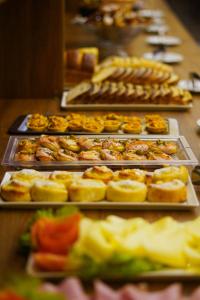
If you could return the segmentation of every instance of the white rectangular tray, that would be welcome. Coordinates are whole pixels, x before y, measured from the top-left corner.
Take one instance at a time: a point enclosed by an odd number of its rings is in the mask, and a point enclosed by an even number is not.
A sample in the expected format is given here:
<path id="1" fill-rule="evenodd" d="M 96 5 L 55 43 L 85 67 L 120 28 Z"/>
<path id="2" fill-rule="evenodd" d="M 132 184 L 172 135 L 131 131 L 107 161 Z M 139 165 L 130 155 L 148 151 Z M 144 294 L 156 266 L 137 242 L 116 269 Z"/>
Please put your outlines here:
<path id="1" fill-rule="evenodd" d="M 126 110 L 137 111 L 178 111 L 187 110 L 193 107 L 192 103 L 186 104 L 188 105 L 168 104 L 69 104 L 67 103 L 67 99 L 68 91 L 64 91 L 62 96 L 61 103 L 61 108 L 67 110 L 105 110 L 128 111 Z"/>
<path id="2" fill-rule="evenodd" d="M 94 202 L 69 202 L 71 201 L 65 202 L 32 202 L 34 201 L 28 202 L 5 202 L 0 196 L 0 207 L 17 208 L 24 208 L 35 209 L 45 207 L 49 207 L 72 206 L 76 206 L 82 209 L 88 210 L 91 209 L 100 209 L 107 210 L 111 209 L 118 210 L 124 210 L 128 209 L 137 210 L 146 210 L 150 209 L 163 210 L 186 210 L 195 208 L 199 206 L 199 202 L 190 178 L 187 187 L 188 198 L 186 202 L 182 203 L 163 203 L 159 202 L 155 203 L 146 201 L 144 202 L 110 202 L 106 201 Z M 6 172 L 4 176 L 0 186 L 5 183 L 8 182 L 11 176 L 14 172 Z M 73 172 L 81 176 L 82 172 Z M 42 172 L 43 174 L 47 175 L 51 172 Z"/>
<path id="3" fill-rule="evenodd" d="M 162 270 L 156 271 L 146 272 L 140 275 L 134 276 L 131 280 L 135 281 L 140 280 L 193 280 L 199 280 L 200 278 L 200 273 L 189 271 L 178 269 L 165 269 L 167 270 Z M 48 272 L 37 270 L 34 265 L 34 261 L 33 256 L 34 255 L 30 254 L 26 265 L 26 272 L 31 276 L 42 279 L 44 279 L 65 278 L 67 276 L 72 276 L 72 272 L 71 274 L 70 271 L 61 272 L 57 272 L 49 271 Z M 116 278 L 115 281 L 117 281 Z"/>

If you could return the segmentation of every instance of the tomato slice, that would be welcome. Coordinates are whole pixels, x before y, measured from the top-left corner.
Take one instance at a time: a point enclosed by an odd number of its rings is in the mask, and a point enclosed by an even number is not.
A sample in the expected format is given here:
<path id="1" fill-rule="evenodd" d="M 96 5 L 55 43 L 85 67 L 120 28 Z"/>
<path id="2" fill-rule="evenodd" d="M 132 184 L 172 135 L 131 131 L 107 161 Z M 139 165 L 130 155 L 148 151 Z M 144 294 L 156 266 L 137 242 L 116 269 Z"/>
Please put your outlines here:
<path id="1" fill-rule="evenodd" d="M 20 297 L 22 296 L 17 296 L 15 293 L 7 291 L 0 293 L 0 300 L 25 300 L 27 299 Z"/>
<path id="2" fill-rule="evenodd" d="M 41 252 L 34 254 L 33 259 L 34 257 L 34 262 L 35 266 L 41 270 L 48 271 L 64 271 L 67 263 L 67 258 L 66 256 L 49 253 L 39 253 Z"/>
<path id="3" fill-rule="evenodd" d="M 32 244 L 37 246 L 38 251 L 43 252 L 58 254 L 66 254 L 75 241 L 77 240 L 79 231 L 80 214 L 78 213 L 69 217 L 60 219 L 53 219 L 43 218 L 37 221 L 33 226 L 31 232 L 32 240 Z"/>

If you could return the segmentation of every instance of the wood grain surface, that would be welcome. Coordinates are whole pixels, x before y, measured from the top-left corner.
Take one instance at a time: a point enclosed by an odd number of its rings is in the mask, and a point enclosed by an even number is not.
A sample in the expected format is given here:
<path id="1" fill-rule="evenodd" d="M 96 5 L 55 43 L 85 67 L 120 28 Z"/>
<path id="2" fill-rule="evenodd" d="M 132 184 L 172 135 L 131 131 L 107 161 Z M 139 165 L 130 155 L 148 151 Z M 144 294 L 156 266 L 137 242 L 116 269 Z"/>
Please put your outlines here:
<path id="1" fill-rule="evenodd" d="M 20 235 L 24 230 L 29 219 L 33 212 L 25 210 L 1 209 L 0 214 L 0 277 L 2 281 L 5 277 L 5 274 L 11 272 L 24 272 L 25 259 L 20 256 L 17 251 L 18 247 L 18 240 Z M 45 113 L 55 113 L 60 112 L 60 99 L 40 99 L 36 100 L 30 99 L 23 100 L 21 99 L 10 100 L 0 99 L 0 134 L 1 138 L 0 157 L 2 158 L 8 139 L 7 130 L 18 115 L 22 114 L 38 112 Z M 183 78 L 187 77 L 190 71 L 198 71 L 200 68 L 200 62 L 199 60 L 200 52 L 198 47 L 183 26 L 170 10 L 164 1 L 154 0 L 147 0 L 147 4 L 149 7 L 162 9 L 165 12 L 166 20 L 170 27 L 170 34 L 180 36 L 183 42 L 181 46 L 173 47 L 174 51 L 182 53 L 185 57 L 184 62 L 179 65 L 175 66 L 176 72 Z M 185 135 L 198 159 L 200 158 L 200 136 L 197 130 L 196 121 L 200 116 L 200 97 L 195 96 L 193 109 L 186 112 L 161 112 L 161 115 L 168 117 L 168 116 L 178 119 L 181 134 Z M 85 31 L 83 27 L 77 27 L 71 26 L 69 21 L 71 15 L 69 9 L 66 12 L 66 27 L 65 42 L 67 47 L 78 46 L 91 46 L 100 44 L 96 36 Z M 177 212 L 171 211 L 167 212 L 141 211 L 134 211 L 111 212 L 124 217 L 128 217 L 139 216 L 147 218 L 149 220 L 154 220 L 165 215 L 169 215 L 181 221 L 194 218 L 200 214 L 200 209 L 193 210 L 195 211 L 181 212 Z M 132 55 L 142 55 L 145 51 L 153 49 L 145 43 L 146 33 L 143 33 L 134 39 L 129 41 L 126 46 L 128 52 Z M 89 216 L 101 218 L 109 213 L 102 211 L 95 211 L 93 212 L 86 212 Z M 196 285 L 190 282 L 185 285 L 189 288 Z M 5 170 L 1 167 L 1 178 Z M 141 116 L 144 113 L 136 113 Z"/>

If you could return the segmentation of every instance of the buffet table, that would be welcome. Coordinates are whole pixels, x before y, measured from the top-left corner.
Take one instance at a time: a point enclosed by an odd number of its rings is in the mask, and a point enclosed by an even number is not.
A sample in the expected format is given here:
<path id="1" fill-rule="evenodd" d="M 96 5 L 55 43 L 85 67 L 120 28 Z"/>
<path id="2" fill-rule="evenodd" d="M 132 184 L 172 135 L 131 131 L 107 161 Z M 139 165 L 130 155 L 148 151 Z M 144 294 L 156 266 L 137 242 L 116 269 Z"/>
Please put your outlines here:
<path id="1" fill-rule="evenodd" d="M 25 209 L 21 210 L 15 209 L 0 209 L 0 218 L 1 222 L 0 231 L 0 278 L 2 279 L 7 272 L 24 272 L 24 266 L 25 260 L 18 253 L 18 242 L 20 234 L 24 231 L 27 222 L 34 211 Z M 0 131 L 1 137 L 0 158 L 2 159 L 8 139 L 7 131 L 11 124 L 20 114 L 38 113 L 51 113 L 55 114 L 60 112 L 60 100 L 56 98 L 54 99 L 0 99 Z M 174 66 L 175 71 L 183 78 L 187 78 L 190 71 L 200 70 L 200 50 L 192 38 L 164 1 L 155 0 L 151 0 L 148 7 L 164 10 L 166 21 L 170 27 L 170 34 L 178 36 L 183 40 L 182 45 L 173 48 L 175 51 L 184 55 L 184 61 L 180 64 Z M 200 157 L 200 133 L 198 133 L 196 122 L 200 115 L 200 96 L 194 96 L 193 108 L 187 111 L 175 112 L 158 112 L 163 116 L 177 118 L 180 128 L 180 134 L 186 137 L 198 160 Z M 125 217 L 141 216 L 151 221 L 163 216 L 169 215 L 181 221 L 191 219 L 200 214 L 200 208 L 192 211 L 179 212 L 173 211 L 125 211 L 87 211 L 88 215 L 100 218 L 112 212 Z M 81 46 L 87 40 L 92 44 L 96 42 L 95 36 L 86 32 L 82 32 L 80 28 L 74 28 L 73 34 L 71 34 L 71 28 L 68 22 L 70 14 L 67 11 L 66 26 L 66 46 Z M 145 40 L 148 35 L 147 33 L 143 33 L 127 44 L 127 52 L 131 55 L 141 56 L 144 52 L 152 50 L 152 47 L 147 45 Z M 5 171 L 1 166 L 1 179 Z M 139 117 L 145 112 L 136 112 Z M 188 287 L 192 286 L 192 283 L 187 283 Z"/>

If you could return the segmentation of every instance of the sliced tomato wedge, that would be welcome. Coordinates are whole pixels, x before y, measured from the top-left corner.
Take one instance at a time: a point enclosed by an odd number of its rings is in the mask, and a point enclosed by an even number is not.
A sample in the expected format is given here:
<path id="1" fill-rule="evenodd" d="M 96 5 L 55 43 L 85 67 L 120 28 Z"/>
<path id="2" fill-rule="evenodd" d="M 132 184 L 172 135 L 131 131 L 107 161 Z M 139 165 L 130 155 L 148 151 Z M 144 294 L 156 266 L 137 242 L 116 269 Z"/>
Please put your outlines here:
<path id="1" fill-rule="evenodd" d="M 66 268 L 67 260 L 67 256 L 60 255 L 49 253 L 39 253 L 41 252 L 34 254 L 33 259 L 34 257 L 34 263 L 37 268 L 41 270 L 48 271 L 64 271 Z"/>
<path id="2" fill-rule="evenodd" d="M 44 252 L 58 254 L 66 254 L 75 241 L 77 240 L 79 232 L 79 223 L 81 217 L 79 213 L 77 213 L 69 217 L 59 219 L 43 218 L 38 220 L 33 226 L 31 231 L 32 243 L 36 247 L 39 252 Z"/>

